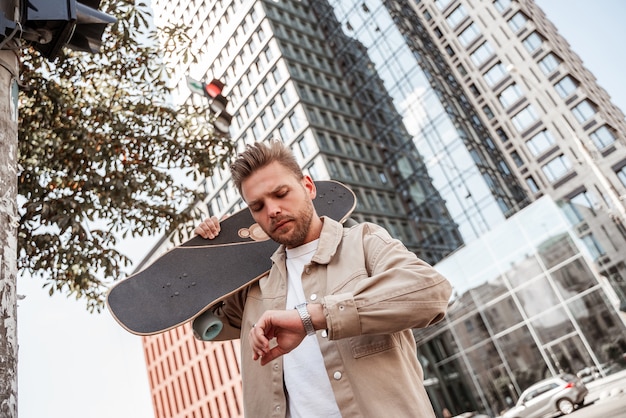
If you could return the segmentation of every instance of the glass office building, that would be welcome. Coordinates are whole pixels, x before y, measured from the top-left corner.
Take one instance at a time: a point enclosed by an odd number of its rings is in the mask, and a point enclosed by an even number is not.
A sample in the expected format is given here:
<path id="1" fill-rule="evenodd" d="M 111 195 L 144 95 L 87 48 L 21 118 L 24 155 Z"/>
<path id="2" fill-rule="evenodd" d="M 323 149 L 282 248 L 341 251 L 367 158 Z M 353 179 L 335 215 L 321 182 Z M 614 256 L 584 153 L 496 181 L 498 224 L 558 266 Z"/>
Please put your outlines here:
<path id="1" fill-rule="evenodd" d="M 446 407 L 455 413 L 478 410 L 495 416 L 512 405 L 521 391 L 542 378 L 565 372 L 574 373 L 593 366 L 607 374 L 619 369 L 626 346 L 625 328 L 616 308 L 620 302 L 605 277 L 601 276 L 592 262 L 592 257 L 571 227 L 563 212 L 550 197 L 546 195 L 435 266 L 455 284 L 455 294 L 446 319 L 435 327 L 415 332 L 417 341 L 421 342 L 418 355 L 424 368 L 428 392 L 437 412 Z"/>
<path id="2" fill-rule="evenodd" d="M 201 59 L 198 64 L 179 63 L 177 84 L 179 101 L 204 99 L 188 91 L 184 76 L 205 80 L 220 79 L 227 85 L 228 110 L 233 116 L 230 135 L 239 148 L 253 141 L 277 138 L 291 146 L 305 171 L 315 179 L 336 179 L 352 187 L 360 200 L 354 218 L 380 223 L 424 259 L 449 276 L 456 290 L 446 322 L 416 334 L 429 393 L 438 415 L 445 406 L 454 413 L 477 409 L 494 414 L 507 407 L 527 385 L 547 374 L 615 363 L 614 353 L 626 351 L 622 308 L 626 307 L 624 206 L 619 197 L 626 195 L 625 118 L 534 2 L 497 0 L 347 1 L 153 0 L 156 21 L 187 22 Z M 197 351 L 182 362 L 166 347 L 194 337 L 183 329 L 144 339 L 149 370 L 195 367 L 197 371 L 175 379 L 155 370 L 151 383 L 158 417 L 215 415 L 206 405 L 229 405 L 230 416 L 239 416 L 231 403 L 240 401 L 240 393 L 232 390 L 234 366 L 226 369 L 228 388 L 209 391 L 192 389 L 203 381 L 198 372 L 204 364 L 222 364 L 209 357 L 231 351 L 233 347 Z M 220 216 L 243 207 L 225 169 L 205 181 L 207 212 Z M 155 254 L 171 245 L 165 239 Z"/>

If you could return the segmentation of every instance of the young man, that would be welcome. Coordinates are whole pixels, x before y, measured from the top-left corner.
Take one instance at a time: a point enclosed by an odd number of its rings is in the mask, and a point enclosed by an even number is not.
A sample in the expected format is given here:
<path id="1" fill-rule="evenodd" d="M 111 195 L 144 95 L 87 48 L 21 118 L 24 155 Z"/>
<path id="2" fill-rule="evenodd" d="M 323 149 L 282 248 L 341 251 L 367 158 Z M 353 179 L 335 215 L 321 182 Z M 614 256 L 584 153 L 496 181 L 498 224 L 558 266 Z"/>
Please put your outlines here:
<path id="1" fill-rule="evenodd" d="M 290 150 L 279 142 L 259 143 L 247 147 L 231 166 L 232 178 L 257 223 L 274 240 L 282 245 L 272 257 L 273 265 L 268 275 L 229 299 L 214 312 L 225 325 L 217 340 L 241 338 L 244 411 L 249 417 L 435 417 L 423 384 L 423 373 L 416 356 L 416 346 L 411 329 L 426 327 L 441 320 L 445 314 L 451 291 L 448 281 L 377 225 L 364 223 L 347 229 L 332 219 L 318 217 L 312 202 L 316 194 L 315 184 L 310 177 L 303 174 Z M 219 221 L 213 216 L 197 227 L 196 232 L 205 238 L 214 238 L 220 231 Z"/>

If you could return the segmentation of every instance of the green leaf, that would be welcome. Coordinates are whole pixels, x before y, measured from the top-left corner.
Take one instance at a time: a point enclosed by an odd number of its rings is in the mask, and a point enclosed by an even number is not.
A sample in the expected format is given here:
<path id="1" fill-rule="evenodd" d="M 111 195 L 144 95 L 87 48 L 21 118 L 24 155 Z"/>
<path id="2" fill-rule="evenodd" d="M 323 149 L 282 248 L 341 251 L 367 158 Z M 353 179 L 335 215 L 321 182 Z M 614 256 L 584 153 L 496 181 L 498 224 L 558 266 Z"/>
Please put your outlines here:
<path id="1" fill-rule="evenodd" d="M 212 173 L 215 166 L 225 164 L 234 150 L 231 143 L 213 135 L 206 117 L 208 105 L 198 109 L 188 106 L 172 107 L 168 76 L 173 73 L 173 64 L 183 59 L 196 60 L 186 26 L 174 26 L 153 30 L 150 26 L 149 10 L 144 2 L 135 5 L 133 0 L 103 0 L 99 8 L 119 19 L 104 32 L 102 52 L 94 55 L 68 50 L 54 62 L 43 59 L 33 48 L 24 51 L 19 102 L 19 192 L 21 196 L 18 267 L 43 281 L 51 295 L 57 290 L 85 301 L 90 313 L 103 310 L 106 292 L 112 283 L 129 273 L 130 259 L 119 251 L 119 239 L 150 234 L 164 234 L 199 215 L 185 209 L 200 196 L 194 188 L 180 182 L 172 168 L 188 169 L 194 175 Z"/>

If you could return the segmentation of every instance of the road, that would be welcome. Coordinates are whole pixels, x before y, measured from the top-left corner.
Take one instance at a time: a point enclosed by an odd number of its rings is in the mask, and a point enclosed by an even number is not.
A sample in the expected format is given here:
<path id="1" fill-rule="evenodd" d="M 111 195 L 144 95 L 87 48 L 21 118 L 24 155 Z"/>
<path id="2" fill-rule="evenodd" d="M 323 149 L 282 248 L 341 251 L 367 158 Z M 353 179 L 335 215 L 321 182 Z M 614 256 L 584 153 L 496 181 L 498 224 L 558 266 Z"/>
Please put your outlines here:
<path id="1" fill-rule="evenodd" d="M 587 384 L 590 391 L 585 400 L 585 405 L 568 416 L 568 418 L 626 418 L 626 372 L 623 371 L 602 379 Z"/>
<path id="2" fill-rule="evenodd" d="M 585 406 L 577 410 L 568 416 L 568 418 L 626 418 L 626 394 L 623 393 L 619 396 L 615 396 L 604 399 L 601 399 L 589 404 L 585 404 Z"/>

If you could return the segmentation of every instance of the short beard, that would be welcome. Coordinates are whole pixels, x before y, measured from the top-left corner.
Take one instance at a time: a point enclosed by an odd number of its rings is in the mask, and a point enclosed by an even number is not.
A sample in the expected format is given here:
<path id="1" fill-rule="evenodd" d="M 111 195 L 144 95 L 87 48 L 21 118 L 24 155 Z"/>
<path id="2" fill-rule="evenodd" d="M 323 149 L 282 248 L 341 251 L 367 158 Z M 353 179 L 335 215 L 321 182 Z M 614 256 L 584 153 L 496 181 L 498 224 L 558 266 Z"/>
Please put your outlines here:
<path id="1" fill-rule="evenodd" d="M 273 234 L 268 234 L 272 239 L 280 244 L 284 245 L 288 248 L 293 248 L 298 247 L 304 244 L 312 223 L 314 212 L 314 207 L 311 200 L 307 200 L 306 206 L 301 210 L 295 214 L 294 219 L 295 223 L 294 228 L 288 235 Z"/>

